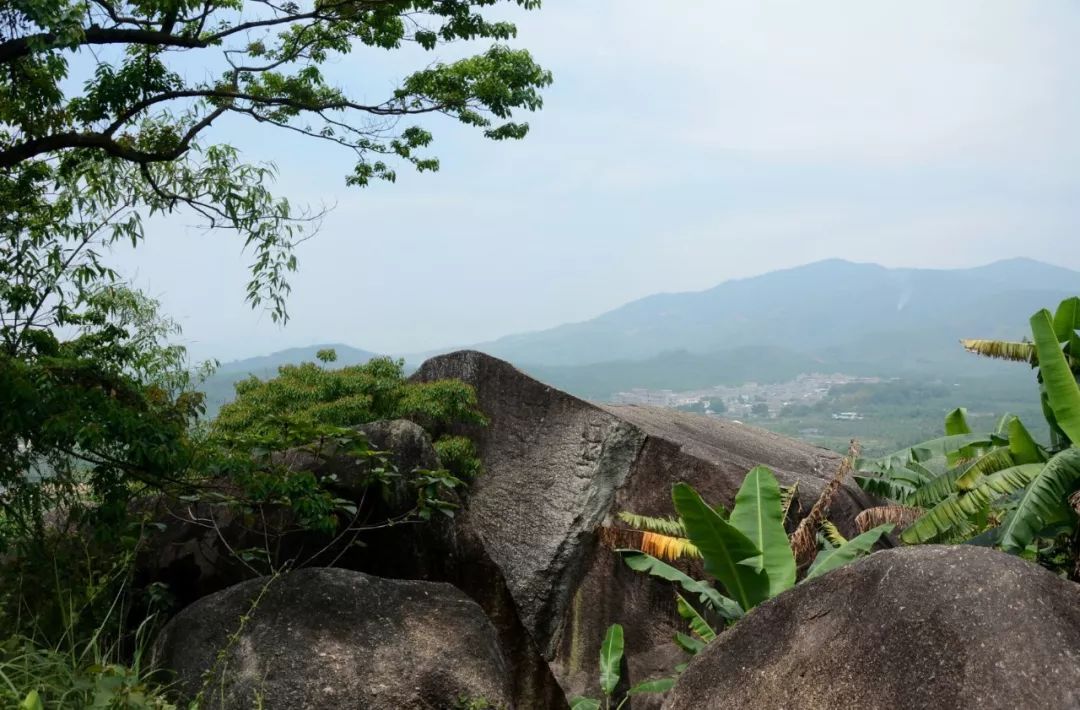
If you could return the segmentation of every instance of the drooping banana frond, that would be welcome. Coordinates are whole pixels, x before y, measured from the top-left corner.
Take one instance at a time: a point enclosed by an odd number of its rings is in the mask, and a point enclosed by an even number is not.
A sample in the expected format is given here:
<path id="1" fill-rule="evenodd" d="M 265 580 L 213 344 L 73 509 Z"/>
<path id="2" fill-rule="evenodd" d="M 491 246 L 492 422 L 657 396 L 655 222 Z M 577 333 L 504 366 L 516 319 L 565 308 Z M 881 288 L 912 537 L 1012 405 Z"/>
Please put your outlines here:
<path id="1" fill-rule="evenodd" d="M 673 561 L 686 557 L 701 558 L 701 553 L 695 545 L 687 538 L 661 534 L 662 533 L 643 532 L 640 544 L 641 551 L 663 560 Z"/>
<path id="2" fill-rule="evenodd" d="M 716 632 L 700 613 L 680 594 L 676 592 L 678 613 L 683 619 L 687 621 L 692 632 L 694 634 L 706 643 L 713 641 L 717 636 Z"/>
<path id="3" fill-rule="evenodd" d="M 984 476 L 1004 470 L 1017 464 L 1009 448 L 999 448 L 992 450 L 970 464 L 962 474 L 955 478 L 955 488 L 962 491 L 973 489 Z"/>
<path id="4" fill-rule="evenodd" d="M 793 504 L 798 500 L 798 481 L 790 486 L 781 487 L 781 495 L 782 521 L 786 522 L 790 514 Z"/>
<path id="5" fill-rule="evenodd" d="M 862 533 L 885 524 L 893 524 L 897 531 L 905 529 L 917 520 L 924 513 L 923 509 L 916 507 L 897 505 L 887 505 L 869 508 L 862 511 L 857 515 L 854 522 L 858 531 Z"/>
<path id="6" fill-rule="evenodd" d="M 634 529 L 647 532 L 651 532 L 680 537 L 686 537 L 685 528 L 680 520 L 672 517 L 659 517 L 639 515 L 629 511 L 622 511 L 617 514 L 618 518 Z"/>
<path id="7" fill-rule="evenodd" d="M 1067 504 L 1070 496 L 1080 484 L 1080 447 L 1074 446 L 1058 453 L 1045 464 L 1029 464 L 1037 471 L 1017 505 L 1002 525 L 1002 548 L 1011 552 L 1018 552 L 1024 549 L 1031 541 Z"/>
<path id="8" fill-rule="evenodd" d="M 930 508 L 956 492 L 956 481 L 963 473 L 965 469 L 961 465 L 935 477 L 913 492 L 903 503 L 910 506 L 920 508 Z"/>
<path id="9" fill-rule="evenodd" d="M 822 522 L 821 528 L 827 540 L 833 545 L 839 547 L 847 542 L 847 538 L 844 537 L 835 524 L 828 520 Z"/>
<path id="10" fill-rule="evenodd" d="M 596 532 L 601 543 L 610 549 L 634 549 L 663 560 L 674 561 L 683 558 L 700 558 L 701 552 L 685 537 L 612 526 L 600 526 Z"/>
<path id="11" fill-rule="evenodd" d="M 854 463 L 859 458 L 860 446 L 856 440 L 850 442 L 848 455 L 843 458 L 832 478 L 822 489 L 817 501 L 789 538 L 791 548 L 798 566 L 802 566 L 812 561 L 817 553 L 816 530 L 825 519 L 832 501 L 847 475 L 852 471 Z"/>
<path id="12" fill-rule="evenodd" d="M 995 500 L 1025 487 L 1034 479 L 1043 468 L 1043 464 L 1026 464 L 1010 468 L 982 477 L 971 491 L 955 493 L 939 503 L 920 517 L 900 536 L 905 543 L 923 543 L 939 541 L 953 529 L 970 527 L 972 517 L 982 512 Z"/>
<path id="13" fill-rule="evenodd" d="M 1027 342 L 1019 342 L 973 339 L 965 339 L 960 341 L 965 350 L 982 356 L 1018 362 L 1026 362 L 1032 365 L 1036 365 L 1038 360 L 1034 344 Z"/>

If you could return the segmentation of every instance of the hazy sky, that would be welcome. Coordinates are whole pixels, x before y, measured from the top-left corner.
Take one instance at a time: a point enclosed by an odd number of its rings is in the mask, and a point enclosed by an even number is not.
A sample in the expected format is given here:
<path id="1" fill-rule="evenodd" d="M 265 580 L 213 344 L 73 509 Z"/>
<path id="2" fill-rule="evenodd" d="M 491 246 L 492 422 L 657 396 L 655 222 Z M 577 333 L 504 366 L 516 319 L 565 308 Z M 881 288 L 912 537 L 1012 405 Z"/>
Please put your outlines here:
<path id="1" fill-rule="evenodd" d="M 835 256 L 896 266 L 955 267 L 1024 255 L 1080 270 L 1080 5 L 1070 0 L 741 1 L 547 0 L 537 13 L 510 12 L 520 25 L 518 41 L 556 74 L 541 113 L 528 117 L 533 132 L 521 143 L 493 143 L 446 120 L 431 122 L 441 173 L 416 175 L 401 169 L 397 183 L 360 190 L 343 185 L 349 157 L 327 146 L 238 123 L 224 124 L 213 139 L 234 142 L 252 160 L 274 160 L 282 174 L 274 190 L 297 203 L 336 205 L 317 237 L 301 246 L 286 328 L 243 303 L 247 259 L 231 234 L 202 234 L 188 217 L 152 222 L 150 239 L 136 251 L 116 254 L 122 268 L 181 321 L 193 356 L 233 359 L 297 345 L 334 341 L 395 353 L 473 342 L 584 319 L 651 292 L 704 289 L 722 281 Z M 331 72 L 346 86 L 363 76 L 362 95 L 389 90 L 395 77 L 432 59 L 364 51 L 337 63 Z M 451 60 L 459 49 L 436 54 Z"/>

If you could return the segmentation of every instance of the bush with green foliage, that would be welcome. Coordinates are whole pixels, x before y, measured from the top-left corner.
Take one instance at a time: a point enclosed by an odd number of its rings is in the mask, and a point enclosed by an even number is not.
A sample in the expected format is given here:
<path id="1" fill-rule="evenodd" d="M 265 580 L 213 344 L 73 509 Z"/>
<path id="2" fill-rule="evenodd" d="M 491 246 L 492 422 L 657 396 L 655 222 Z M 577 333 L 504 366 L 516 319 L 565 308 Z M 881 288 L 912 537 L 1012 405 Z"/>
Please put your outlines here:
<path id="1" fill-rule="evenodd" d="M 441 431 L 455 423 L 483 424 L 485 420 L 478 410 L 475 392 L 461 381 L 412 382 L 404 376 L 404 363 L 386 358 L 375 358 L 366 364 L 334 369 L 325 366 L 333 357 L 332 352 L 320 353 L 326 359 L 323 364 L 306 363 L 281 367 L 277 377 L 265 381 L 253 377 L 236 383 L 236 400 L 224 406 L 212 424 L 212 432 L 217 437 L 226 438 L 240 434 L 257 434 L 279 429 L 284 425 L 296 422 L 346 427 L 379 420 L 405 418 L 417 421 L 430 430 Z"/>
<path id="2" fill-rule="evenodd" d="M 999 546 L 1002 550 L 1060 564 L 1072 538 L 1080 538 L 1076 511 L 1068 500 L 1080 485 L 1080 400 L 1080 335 L 1080 297 L 1063 300 L 1054 315 L 1045 309 L 1031 316 L 1032 342 L 962 341 L 967 349 L 982 355 L 1028 362 L 1036 369 L 1043 411 L 1052 435 L 1048 445 L 1040 445 L 1017 417 L 1005 415 L 994 432 L 972 432 L 963 409 L 952 410 L 946 418 L 944 436 L 876 460 L 860 461 L 857 481 L 866 490 L 889 499 L 894 505 L 867 513 L 873 519 L 906 518 L 909 524 L 900 537 L 907 543 L 968 541 Z"/>

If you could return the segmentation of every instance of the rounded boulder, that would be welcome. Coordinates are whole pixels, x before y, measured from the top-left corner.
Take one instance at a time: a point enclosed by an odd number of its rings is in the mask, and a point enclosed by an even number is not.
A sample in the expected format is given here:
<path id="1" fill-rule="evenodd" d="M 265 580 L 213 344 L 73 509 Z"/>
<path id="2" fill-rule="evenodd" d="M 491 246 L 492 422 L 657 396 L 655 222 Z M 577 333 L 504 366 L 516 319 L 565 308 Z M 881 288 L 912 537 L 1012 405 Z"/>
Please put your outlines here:
<path id="1" fill-rule="evenodd" d="M 718 710 L 722 708 L 981 708 L 1080 708 L 1080 586 L 1015 556 L 976 546 L 916 546 L 879 552 L 803 584 L 758 607 L 695 657 L 665 702 L 664 710 Z"/>
<path id="2" fill-rule="evenodd" d="M 163 628 L 152 649 L 154 666 L 174 672 L 178 691 L 187 701 L 201 695 L 202 707 L 298 710 L 304 708 L 336 708 L 362 710 L 435 709 L 478 706 L 512 708 L 509 677 L 495 630 L 479 606 L 451 585 L 439 583 L 391 580 L 337 568 L 314 568 L 250 580 L 206 597 L 184 609 Z"/>

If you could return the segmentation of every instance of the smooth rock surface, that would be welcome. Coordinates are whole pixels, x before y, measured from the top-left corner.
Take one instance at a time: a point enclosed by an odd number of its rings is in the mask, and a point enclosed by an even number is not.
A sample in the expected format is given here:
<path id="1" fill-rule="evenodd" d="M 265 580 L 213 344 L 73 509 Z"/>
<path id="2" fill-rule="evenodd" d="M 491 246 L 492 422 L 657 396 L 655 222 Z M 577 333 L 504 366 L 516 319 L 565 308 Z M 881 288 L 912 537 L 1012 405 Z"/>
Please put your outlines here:
<path id="1" fill-rule="evenodd" d="M 204 598 L 185 609 L 167 624 L 151 650 L 155 666 L 175 671 L 178 688 L 187 699 L 204 690 L 204 707 L 244 710 L 254 707 L 278 710 L 337 708 L 353 710 L 447 709 L 463 699 L 484 699 L 495 707 L 512 708 L 509 676 L 494 628 L 478 605 L 449 584 L 390 580 L 342 569 L 308 568 L 278 577 L 250 580 Z M 224 661 L 215 660 L 221 649 L 225 650 Z"/>
<path id="2" fill-rule="evenodd" d="M 537 381 L 504 361 L 470 350 L 428 359 L 413 377 L 424 382 L 456 377 L 474 386 L 489 426 L 463 428 L 477 443 L 485 471 L 473 485 L 456 527 L 478 540 L 501 572 L 524 627 L 550 664 L 568 697 L 584 694 L 596 697 L 599 646 L 607 626 L 618 621 L 625 626 L 629 684 L 669 673 L 686 658 L 671 639 L 686 626 L 677 614 L 671 587 L 627 569 L 612 551 L 600 544 L 596 531 L 622 509 L 653 516 L 672 513 L 670 491 L 674 482 L 685 481 L 695 486 L 707 500 L 730 506 L 746 472 L 757 463 L 771 466 L 783 484 L 799 483 L 800 500 L 807 509 L 841 461 L 837 454 L 748 426 L 665 409 L 637 407 L 596 406 Z M 873 502 L 852 484 L 846 484 L 833 507 L 832 519 L 847 533 L 853 530 L 853 517 Z M 637 695 L 624 708 L 656 707 L 657 699 Z M 490 613 L 494 605 L 480 592 L 469 591 Z"/>
<path id="3" fill-rule="evenodd" d="M 1080 587 L 1015 556 L 976 546 L 916 546 L 879 552 L 795 588 L 757 608 L 694 658 L 666 700 L 664 710 L 715 710 L 730 708 L 842 708 L 1058 709 L 1080 707 Z"/>

